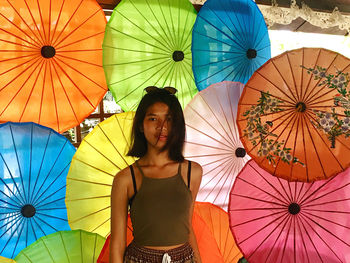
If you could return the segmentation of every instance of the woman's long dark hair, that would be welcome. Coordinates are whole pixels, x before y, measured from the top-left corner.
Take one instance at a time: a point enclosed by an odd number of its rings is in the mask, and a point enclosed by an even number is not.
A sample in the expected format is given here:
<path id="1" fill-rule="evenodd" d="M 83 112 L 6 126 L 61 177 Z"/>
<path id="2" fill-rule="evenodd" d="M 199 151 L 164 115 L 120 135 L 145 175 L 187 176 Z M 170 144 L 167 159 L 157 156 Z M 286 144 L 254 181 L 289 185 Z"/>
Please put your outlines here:
<path id="1" fill-rule="evenodd" d="M 143 157 L 147 152 L 147 141 L 142 131 L 143 123 L 147 110 L 151 106 L 155 103 L 160 102 L 165 104 L 168 106 L 171 119 L 171 127 L 170 134 L 168 134 L 168 139 L 161 151 L 168 150 L 169 158 L 174 161 L 181 162 L 184 160 L 183 151 L 185 136 L 185 124 L 183 112 L 180 104 L 176 96 L 164 89 L 156 88 L 155 90 L 151 91 L 144 95 L 138 107 L 134 118 L 131 137 L 132 145 L 127 155 L 137 157 Z"/>

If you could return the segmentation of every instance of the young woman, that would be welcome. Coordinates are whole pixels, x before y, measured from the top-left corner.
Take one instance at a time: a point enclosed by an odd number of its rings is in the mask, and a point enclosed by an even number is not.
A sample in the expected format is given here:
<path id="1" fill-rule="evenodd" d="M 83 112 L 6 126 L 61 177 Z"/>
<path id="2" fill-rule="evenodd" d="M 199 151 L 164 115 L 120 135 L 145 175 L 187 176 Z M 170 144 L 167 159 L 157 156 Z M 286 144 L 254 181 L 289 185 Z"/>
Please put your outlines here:
<path id="1" fill-rule="evenodd" d="M 111 230 L 110 263 L 136 263 L 145 262 L 156 263 L 171 262 L 184 263 L 201 262 L 196 240 L 193 231 L 191 222 L 194 203 L 200 184 L 202 176 L 202 169 L 199 164 L 185 160 L 182 154 L 185 136 L 185 126 L 183 113 L 178 100 L 175 95 L 176 89 L 169 87 L 162 89 L 155 87 L 149 87 L 145 89 L 147 93 L 142 99 L 135 114 L 132 132 L 133 143 L 128 155 L 140 158 L 135 163 L 119 172 L 114 178 L 111 197 Z M 126 237 L 128 206 L 130 204 L 130 214 L 133 227 L 134 240 L 126 248 Z"/>

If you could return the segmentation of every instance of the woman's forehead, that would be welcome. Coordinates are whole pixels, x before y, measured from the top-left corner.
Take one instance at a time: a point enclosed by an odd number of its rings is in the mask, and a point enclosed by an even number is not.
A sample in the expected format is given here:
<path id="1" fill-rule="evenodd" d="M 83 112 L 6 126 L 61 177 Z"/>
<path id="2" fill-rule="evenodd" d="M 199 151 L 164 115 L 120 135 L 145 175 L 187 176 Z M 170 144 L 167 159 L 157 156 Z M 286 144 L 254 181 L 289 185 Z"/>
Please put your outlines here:
<path id="1" fill-rule="evenodd" d="M 169 108 L 167 104 L 161 102 L 157 102 L 148 107 L 147 112 L 146 110 L 146 115 L 154 115 L 152 114 L 159 115 L 168 115 L 169 113 Z"/>

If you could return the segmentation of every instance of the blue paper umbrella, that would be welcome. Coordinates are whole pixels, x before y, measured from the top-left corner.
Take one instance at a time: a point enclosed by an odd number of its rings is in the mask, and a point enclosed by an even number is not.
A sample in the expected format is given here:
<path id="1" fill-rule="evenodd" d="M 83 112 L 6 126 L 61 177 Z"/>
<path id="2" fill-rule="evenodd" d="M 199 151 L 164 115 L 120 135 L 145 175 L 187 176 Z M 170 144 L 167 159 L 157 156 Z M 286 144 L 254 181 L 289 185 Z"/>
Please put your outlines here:
<path id="1" fill-rule="evenodd" d="M 268 60 L 271 56 L 270 46 L 270 42 L 266 25 L 263 16 L 255 3 L 251 0 L 207 0 L 198 14 L 193 30 L 192 43 L 193 70 L 197 87 L 200 91 L 212 84 L 220 82 L 225 80 L 230 81 L 237 81 L 245 84 L 249 79 L 255 70 Z"/>
<path id="2" fill-rule="evenodd" d="M 13 258 L 23 249 L 41 237 L 60 230 L 70 230 L 68 223 L 65 202 L 66 178 L 71 160 L 75 152 L 75 148 L 65 137 L 50 129 L 34 123 L 8 123 L 0 125 L 0 249 L 0 255 L 4 257 Z"/>

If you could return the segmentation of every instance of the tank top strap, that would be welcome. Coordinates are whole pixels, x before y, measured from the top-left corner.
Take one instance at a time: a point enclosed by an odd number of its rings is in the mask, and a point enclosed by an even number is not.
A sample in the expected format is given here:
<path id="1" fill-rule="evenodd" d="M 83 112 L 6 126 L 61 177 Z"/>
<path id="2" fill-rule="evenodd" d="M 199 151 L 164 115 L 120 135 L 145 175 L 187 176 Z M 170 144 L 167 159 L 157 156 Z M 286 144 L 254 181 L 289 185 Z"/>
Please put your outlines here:
<path id="1" fill-rule="evenodd" d="M 181 162 L 179 162 L 179 164 L 177 174 L 180 175 L 181 175 Z"/>
<path id="2" fill-rule="evenodd" d="M 142 176 L 143 179 L 145 177 L 143 172 L 142 169 L 138 163 L 138 159 L 135 163 L 136 166 L 140 172 Z"/>

